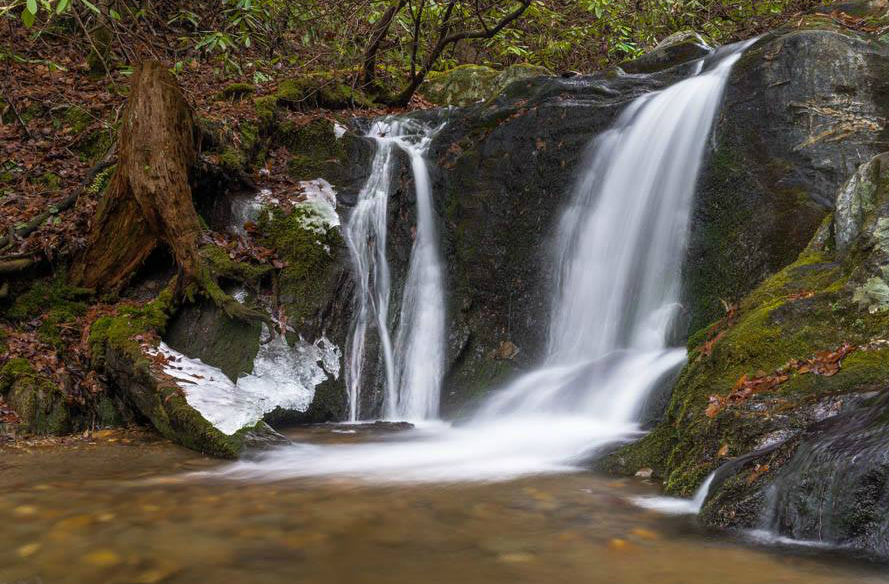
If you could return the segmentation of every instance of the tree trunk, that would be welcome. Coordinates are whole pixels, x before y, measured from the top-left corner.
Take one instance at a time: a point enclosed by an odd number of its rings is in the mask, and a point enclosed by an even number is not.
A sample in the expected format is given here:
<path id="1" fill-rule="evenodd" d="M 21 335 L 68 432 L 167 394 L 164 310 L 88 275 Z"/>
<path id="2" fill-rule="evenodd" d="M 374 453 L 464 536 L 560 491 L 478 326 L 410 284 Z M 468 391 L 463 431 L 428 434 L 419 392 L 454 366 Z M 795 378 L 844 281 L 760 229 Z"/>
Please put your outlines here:
<path id="1" fill-rule="evenodd" d="M 365 88 L 370 88 L 375 81 L 376 67 L 376 58 L 381 44 L 387 34 L 393 20 L 406 4 L 408 0 L 398 0 L 391 5 L 376 24 L 372 32 L 369 43 L 365 49 L 364 54 L 361 80 L 361 85 Z"/>
<path id="2" fill-rule="evenodd" d="M 119 289 L 160 243 L 169 248 L 184 277 L 180 282 L 191 282 L 199 278 L 200 264 L 197 251 L 201 228 L 192 200 L 188 174 L 196 159 L 196 135 L 191 111 L 174 77 L 161 63 L 151 61 L 141 64 L 134 73 L 118 144 L 118 165 L 91 227 L 86 248 L 75 260 L 71 273 L 73 283 L 80 286 L 105 290 Z"/>

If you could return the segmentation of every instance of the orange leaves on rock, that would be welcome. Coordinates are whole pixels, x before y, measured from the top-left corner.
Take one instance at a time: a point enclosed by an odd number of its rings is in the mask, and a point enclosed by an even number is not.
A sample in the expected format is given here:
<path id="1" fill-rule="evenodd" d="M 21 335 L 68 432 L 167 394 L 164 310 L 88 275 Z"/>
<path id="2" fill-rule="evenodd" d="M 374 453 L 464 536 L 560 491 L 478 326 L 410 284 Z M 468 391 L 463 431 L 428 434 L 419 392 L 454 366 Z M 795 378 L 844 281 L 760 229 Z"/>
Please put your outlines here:
<path id="1" fill-rule="evenodd" d="M 727 396 L 711 396 L 708 407 L 705 413 L 709 417 L 714 417 L 721 411 L 727 407 L 743 402 L 753 394 L 770 390 L 789 379 L 789 375 L 781 373 L 776 373 L 769 375 L 761 373 L 749 379 L 747 375 L 743 375 L 736 383 Z"/>
<path id="2" fill-rule="evenodd" d="M 795 300 L 805 299 L 813 297 L 815 294 L 815 292 L 806 290 L 807 291 L 802 291 L 788 295 L 787 299 L 792 301 Z"/>
<path id="3" fill-rule="evenodd" d="M 834 22 L 848 28 L 867 33 L 874 33 L 879 34 L 886 31 L 888 27 L 874 22 L 871 18 L 855 16 L 839 10 L 832 10 L 829 16 Z"/>
<path id="4" fill-rule="evenodd" d="M 859 348 L 846 342 L 835 351 L 818 351 L 812 358 L 804 360 L 793 359 L 786 364 L 781 370 L 791 371 L 800 374 L 812 373 L 819 375 L 828 377 L 836 374 L 840 369 L 840 363 L 844 357 Z"/>
<path id="5" fill-rule="evenodd" d="M 734 325 L 737 317 L 737 305 L 722 301 L 726 312 L 724 317 L 709 327 L 707 340 L 697 348 L 698 354 L 698 359 L 710 356 L 716 343 L 724 337 L 728 328 Z"/>
<path id="6" fill-rule="evenodd" d="M 698 350 L 701 356 L 708 357 L 711 355 L 714 346 L 719 340 L 723 338 L 725 334 L 725 330 L 721 330 L 714 336 L 700 346 Z"/>
<path id="7" fill-rule="evenodd" d="M 837 373 L 840 369 L 840 364 L 843 358 L 850 353 L 856 350 L 856 346 L 846 343 L 835 351 L 821 351 L 817 353 L 814 358 L 809 361 L 813 373 L 825 376 L 831 376 Z"/>
<path id="8" fill-rule="evenodd" d="M 725 408 L 745 402 L 752 394 L 768 391 L 785 382 L 794 374 L 800 375 L 810 373 L 827 377 L 834 375 L 840 370 L 842 358 L 859 348 L 854 345 L 845 343 L 834 351 L 819 351 L 811 358 L 802 360 L 798 359 L 793 359 L 769 375 L 760 371 L 756 376 L 750 377 L 743 375 L 726 396 L 711 395 L 705 414 L 712 419 Z"/>
<path id="9" fill-rule="evenodd" d="M 752 484 L 758 480 L 759 478 L 770 470 L 770 464 L 756 464 L 753 470 L 747 479 L 747 484 Z"/>
<path id="10" fill-rule="evenodd" d="M 20 419 L 14 410 L 10 407 L 6 403 L 0 395 L 0 424 L 16 424 L 20 422 Z"/>

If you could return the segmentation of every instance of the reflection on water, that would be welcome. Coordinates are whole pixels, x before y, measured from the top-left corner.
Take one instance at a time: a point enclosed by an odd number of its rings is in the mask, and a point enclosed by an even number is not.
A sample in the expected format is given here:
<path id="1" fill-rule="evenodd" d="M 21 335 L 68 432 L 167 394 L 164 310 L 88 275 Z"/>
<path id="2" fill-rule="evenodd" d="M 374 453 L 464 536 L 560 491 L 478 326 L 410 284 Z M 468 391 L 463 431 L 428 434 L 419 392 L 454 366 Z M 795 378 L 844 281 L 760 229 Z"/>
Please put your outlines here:
<path id="1" fill-rule="evenodd" d="M 630 498 L 655 494 L 657 488 L 636 480 L 622 480 L 585 473 L 526 478 L 502 483 L 373 486 L 348 479 L 297 479 L 268 483 L 181 479 L 187 472 L 213 469 L 222 464 L 160 441 L 124 443 L 115 437 L 90 446 L 0 452 L 0 582 L 38 581 L 49 583 L 344 583 L 457 583 L 712 584 L 889 582 L 879 567 L 858 563 L 821 550 L 753 547 L 726 534 L 701 531 L 689 517 L 668 517 L 632 505 Z M 303 429 L 298 439 L 315 442 L 357 442 L 380 439 L 385 430 L 375 426 L 333 427 Z"/>

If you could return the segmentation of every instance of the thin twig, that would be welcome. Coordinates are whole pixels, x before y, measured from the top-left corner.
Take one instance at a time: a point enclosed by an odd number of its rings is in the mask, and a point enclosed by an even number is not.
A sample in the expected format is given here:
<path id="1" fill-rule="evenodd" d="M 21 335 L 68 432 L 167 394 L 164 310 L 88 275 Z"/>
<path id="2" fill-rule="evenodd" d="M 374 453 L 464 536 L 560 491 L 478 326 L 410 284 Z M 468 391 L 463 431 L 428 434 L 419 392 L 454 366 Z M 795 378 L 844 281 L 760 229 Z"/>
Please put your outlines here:
<path id="1" fill-rule="evenodd" d="M 100 61 L 104 69 L 107 76 L 111 78 L 110 70 L 101 52 L 99 51 L 76 9 L 72 7 L 71 13 L 72 12 L 78 24 L 85 35 L 92 49 Z"/>

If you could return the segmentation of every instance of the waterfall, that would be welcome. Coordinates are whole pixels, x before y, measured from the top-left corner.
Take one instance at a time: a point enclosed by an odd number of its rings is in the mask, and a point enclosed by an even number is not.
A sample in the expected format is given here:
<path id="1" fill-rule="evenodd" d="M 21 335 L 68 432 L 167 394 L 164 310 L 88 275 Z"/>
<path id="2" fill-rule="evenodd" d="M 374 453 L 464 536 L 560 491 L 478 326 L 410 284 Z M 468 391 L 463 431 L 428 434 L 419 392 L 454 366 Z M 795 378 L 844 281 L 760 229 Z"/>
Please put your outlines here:
<path id="1" fill-rule="evenodd" d="M 414 139 L 399 136 L 392 138 L 410 157 L 416 195 L 417 227 L 404 289 L 398 330 L 396 340 L 396 384 L 391 385 L 385 405 L 385 414 L 388 419 L 419 420 L 434 418 L 438 415 L 439 403 L 445 356 L 445 320 L 442 270 L 432 200 L 431 183 L 425 155 L 433 133 L 428 131 Z"/>
<path id="2" fill-rule="evenodd" d="M 748 43 L 726 49 L 700 65 L 694 75 L 663 90 L 639 98 L 627 106 L 612 128 L 596 138 L 557 229 L 555 264 L 559 269 L 552 303 L 548 353 L 541 366 L 493 394 L 468 423 L 457 427 L 439 423 L 422 425 L 400 441 L 332 447 L 297 446 L 269 451 L 258 460 L 239 462 L 220 473 L 228 477 L 271 479 L 293 476 L 341 475 L 376 481 L 434 481 L 499 480 L 532 473 L 563 472 L 577 468 L 600 447 L 641 434 L 637 416 L 651 392 L 685 361 L 685 350 L 668 344 L 680 308 L 681 272 L 697 178 L 711 128 L 731 68 Z"/>
<path id="3" fill-rule="evenodd" d="M 648 394 L 685 360 L 685 349 L 668 346 L 671 331 L 680 310 L 681 272 L 695 188 L 708 136 L 730 68 L 740 55 L 740 49 L 718 61 L 714 67 L 659 92 L 640 97 L 627 107 L 613 127 L 594 140 L 586 167 L 558 224 L 554 262 L 558 267 L 556 291 L 552 304 L 548 356 L 543 366 L 493 397 L 480 413 L 493 417 L 529 412 L 583 412 L 595 419 L 621 424 L 634 421 Z"/>
<path id="4" fill-rule="evenodd" d="M 369 381 L 364 374 L 368 325 L 373 317 L 379 338 L 385 378 L 384 414 L 387 419 L 418 420 L 434 418 L 438 414 L 440 386 L 444 363 L 444 341 L 445 329 L 442 274 L 429 174 L 425 154 L 432 137 L 439 128 L 433 129 L 412 121 L 387 118 L 375 123 L 367 134 L 377 145 L 369 176 L 359 195 L 357 204 L 344 231 L 347 244 L 351 254 L 357 286 L 355 313 L 347 354 L 346 384 L 348 392 L 350 422 L 359 420 L 360 388 Z M 387 212 L 396 149 L 403 150 L 410 158 L 416 193 L 417 223 L 402 300 L 394 346 L 389 332 L 389 306 L 391 290 L 391 276 L 386 254 Z"/>
<path id="5" fill-rule="evenodd" d="M 694 515 L 699 513 L 703 507 L 709 494 L 711 486 L 716 476 L 716 472 L 712 472 L 704 481 L 690 500 L 670 497 L 652 496 L 635 497 L 631 500 L 638 506 L 671 515 Z"/>

